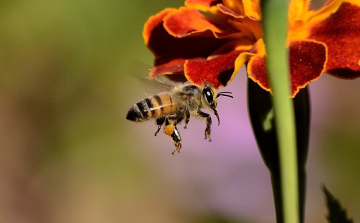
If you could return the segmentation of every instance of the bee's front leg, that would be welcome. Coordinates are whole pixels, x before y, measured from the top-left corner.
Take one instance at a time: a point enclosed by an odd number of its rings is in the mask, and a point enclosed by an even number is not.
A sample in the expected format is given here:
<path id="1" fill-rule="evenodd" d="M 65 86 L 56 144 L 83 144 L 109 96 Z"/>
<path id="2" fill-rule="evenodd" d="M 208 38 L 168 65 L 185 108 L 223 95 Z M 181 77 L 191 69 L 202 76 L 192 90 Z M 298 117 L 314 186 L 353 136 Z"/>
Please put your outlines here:
<path id="1" fill-rule="evenodd" d="M 155 133 L 155 137 L 160 130 L 162 126 L 165 121 L 165 117 L 163 117 L 161 118 L 156 119 L 156 123 L 158 127 L 157 126 L 157 131 Z"/>
<path id="2" fill-rule="evenodd" d="M 209 142 L 211 142 L 210 134 L 211 132 L 211 128 L 212 120 L 210 115 L 206 113 L 201 111 L 202 110 L 198 110 L 197 112 L 200 117 L 205 118 L 206 118 L 206 124 L 205 135 L 205 139 L 208 139 Z"/>

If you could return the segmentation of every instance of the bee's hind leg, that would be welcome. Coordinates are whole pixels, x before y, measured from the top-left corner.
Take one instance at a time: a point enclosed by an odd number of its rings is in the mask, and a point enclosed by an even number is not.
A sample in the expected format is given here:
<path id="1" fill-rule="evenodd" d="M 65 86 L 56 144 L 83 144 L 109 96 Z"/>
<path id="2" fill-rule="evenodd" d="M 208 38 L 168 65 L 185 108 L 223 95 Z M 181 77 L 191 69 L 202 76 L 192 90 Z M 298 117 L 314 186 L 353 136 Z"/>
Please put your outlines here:
<path id="1" fill-rule="evenodd" d="M 180 154 L 180 150 L 182 146 L 181 140 L 181 136 L 179 132 L 176 127 L 176 125 L 174 129 L 174 130 L 170 137 L 171 137 L 171 138 L 175 145 L 175 149 L 172 153 L 174 156 L 175 152 L 179 152 Z"/>
<path id="2" fill-rule="evenodd" d="M 165 120 L 164 133 L 168 135 L 169 135 L 175 146 L 175 149 L 172 153 L 174 156 L 175 152 L 179 152 L 180 154 L 180 150 L 182 146 L 181 137 L 180 133 L 178 130 L 176 126 L 176 124 L 170 124 L 169 119 L 169 118 L 170 117 L 166 117 Z M 176 120 L 179 119 L 175 116 L 171 116 L 170 119 Z"/>
<path id="3" fill-rule="evenodd" d="M 165 121 L 165 117 L 160 118 L 156 119 L 157 129 L 156 133 L 155 131 L 155 137 L 160 130 Z"/>

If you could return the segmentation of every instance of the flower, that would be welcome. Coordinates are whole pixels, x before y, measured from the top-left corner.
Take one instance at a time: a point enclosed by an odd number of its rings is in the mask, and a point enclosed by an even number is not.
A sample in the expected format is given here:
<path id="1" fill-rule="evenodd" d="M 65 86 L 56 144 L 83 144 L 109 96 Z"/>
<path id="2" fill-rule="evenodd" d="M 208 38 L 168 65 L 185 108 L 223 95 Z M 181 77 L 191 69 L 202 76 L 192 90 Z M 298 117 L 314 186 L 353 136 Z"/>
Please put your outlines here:
<path id="1" fill-rule="evenodd" d="M 151 79 L 160 75 L 177 74 L 184 74 L 187 80 L 199 86 L 204 82 L 210 82 L 217 88 L 225 86 L 229 83 L 242 66 L 246 63 L 248 76 L 266 90 L 271 91 L 268 81 L 265 63 L 266 53 L 261 24 L 260 0 L 185 0 L 185 6 L 178 9 L 168 8 L 149 18 L 145 25 L 143 33 L 145 43 L 155 56 L 154 67 L 150 74 Z M 292 0 L 288 12 L 288 33 L 286 46 L 289 52 L 289 57 L 291 81 L 291 96 L 294 97 L 298 91 L 309 83 L 317 79 L 325 72 L 339 78 L 350 79 L 360 77 L 360 2 L 356 0 L 329 0 L 318 10 L 312 10 L 310 6 L 310 0 Z"/>

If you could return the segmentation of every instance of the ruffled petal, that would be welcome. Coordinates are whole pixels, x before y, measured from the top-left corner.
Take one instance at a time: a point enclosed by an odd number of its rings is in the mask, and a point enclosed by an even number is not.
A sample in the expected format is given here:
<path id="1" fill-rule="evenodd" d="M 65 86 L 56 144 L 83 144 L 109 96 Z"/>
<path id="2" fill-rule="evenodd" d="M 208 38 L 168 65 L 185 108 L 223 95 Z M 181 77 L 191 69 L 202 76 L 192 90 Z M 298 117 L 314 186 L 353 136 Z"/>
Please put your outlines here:
<path id="1" fill-rule="evenodd" d="M 239 10 L 237 11 L 239 12 L 236 12 L 227 7 L 222 4 L 217 4 L 218 9 L 223 13 L 227 15 L 231 16 L 235 18 L 244 18 L 245 16 L 243 11 Z M 241 13 L 243 14 L 240 14 Z"/>
<path id="2" fill-rule="evenodd" d="M 255 20 L 260 20 L 261 18 L 260 0 L 243 0 L 245 14 L 246 16 Z"/>
<path id="3" fill-rule="evenodd" d="M 265 55 L 257 55 L 258 54 L 255 55 L 249 59 L 247 69 L 248 77 L 257 83 L 264 89 L 268 91 L 271 91 L 267 75 L 267 72 L 265 64 Z"/>
<path id="4" fill-rule="evenodd" d="M 244 48 L 244 52 L 241 53 L 238 57 L 235 62 L 235 71 L 233 72 L 238 72 L 243 65 L 248 61 L 249 61 L 250 64 L 252 62 L 248 60 L 255 56 L 258 55 L 265 56 L 266 52 L 265 51 L 265 47 L 263 39 L 259 39 L 252 47 L 250 45 L 248 49 Z M 247 68 L 251 67 L 248 63 Z M 249 74 L 251 73 L 249 72 L 248 72 Z"/>
<path id="5" fill-rule="evenodd" d="M 165 74 L 170 74 L 183 72 L 183 64 L 188 59 L 197 59 L 201 58 L 205 59 L 227 42 L 227 40 L 216 39 L 213 35 L 211 31 L 207 31 L 200 33 L 195 33 L 189 37 L 179 38 L 174 37 L 167 32 L 163 25 L 163 19 L 170 13 L 176 11 L 176 9 L 166 9 L 156 15 L 149 18 L 144 28 L 143 34 L 146 44 L 155 56 L 154 68 L 149 76 L 154 77 Z"/>
<path id="6" fill-rule="evenodd" d="M 177 10 L 170 13 L 164 18 L 164 26 L 170 35 L 180 38 L 197 32 L 203 32 L 210 29 L 213 33 L 219 33 L 222 31 L 208 20 L 202 16 L 202 15 L 197 9 L 193 8 L 182 7 Z"/>
<path id="7" fill-rule="evenodd" d="M 266 90 L 271 91 L 267 77 L 265 62 L 265 46 L 262 40 L 261 15 L 259 7 L 259 0 L 243 0 L 239 1 L 229 0 L 186 0 L 187 7 L 176 9 L 166 9 L 156 15 L 151 17 L 145 25 L 143 35 L 147 46 L 155 54 L 155 65 L 149 76 L 154 77 L 165 74 L 184 74 L 189 81 L 200 86 L 204 82 L 210 82 L 217 88 L 227 85 L 243 64 L 248 63 L 247 69 L 249 77 Z M 345 78 L 354 78 L 360 76 L 360 18 L 360 0 L 328 0 L 321 9 L 314 11 L 309 6 L 310 0 L 292 0 L 289 11 L 289 30 L 286 46 L 289 50 L 291 89 L 291 95 L 295 96 L 298 91 L 309 83 L 319 78 L 323 72 L 327 72 L 335 76 Z"/>
<path id="8" fill-rule="evenodd" d="M 265 58 L 266 52 L 265 45 L 263 39 L 259 39 L 254 45 L 252 49 L 247 52 L 240 55 L 237 60 L 235 64 L 236 68 L 240 68 L 242 64 L 246 61 L 248 61 L 247 65 L 247 69 L 248 77 L 257 83 L 264 89 L 270 92 L 270 88 L 267 76 L 267 73 L 265 63 Z"/>
<path id="9" fill-rule="evenodd" d="M 185 3 L 186 6 L 190 7 L 194 7 L 202 11 L 206 11 L 211 7 L 222 2 L 221 0 L 186 0 Z"/>
<path id="10" fill-rule="evenodd" d="M 289 54 L 290 61 L 291 83 L 291 96 L 294 97 L 299 90 L 304 87 L 309 83 L 316 80 L 320 77 L 323 72 L 326 62 L 326 46 L 321 43 L 313 41 L 297 41 L 290 44 L 290 56 Z"/>
<path id="11" fill-rule="evenodd" d="M 304 15 L 309 12 L 310 1 L 312 0 L 291 0 L 290 3 L 288 14 L 289 24 L 290 22 L 290 27 L 294 26 L 294 22 L 305 19 L 304 18 Z"/>
<path id="12" fill-rule="evenodd" d="M 167 62 L 161 63 L 157 64 L 159 65 L 154 66 L 150 72 L 150 78 L 154 78 L 159 76 L 161 75 L 172 74 L 183 73 L 184 71 L 184 66 L 183 66 L 186 60 L 181 58 L 179 59 L 173 59 Z"/>
<path id="13" fill-rule="evenodd" d="M 150 17 L 147 21 L 144 26 L 143 32 L 143 36 L 145 44 L 148 45 L 151 36 L 154 32 L 154 31 L 157 27 L 162 25 L 163 21 L 163 18 L 170 13 L 176 11 L 176 9 L 168 8 L 167 8 L 153 16 Z"/>
<path id="14" fill-rule="evenodd" d="M 310 29 L 315 25 L 321 22 L 330 16 L 337 11 L 343 0 L 328 0 L 318 11 L 313 11 L 310 6 L 310 0 L 293 0 L 290 4 L 288 15 L 289 23 L 289 27 L 287 47 L 291 41 L 295 41 L 308 39 L 308 37 L 310 34 Z"/>
<path id="15" fill-rule="evenodd" d="M 356 3 L 343 2 L 336 12 L 321 22 L 311 28 L 309 38 L 325 43 L 328 48 L 328 63 L 327 61 L 325 72 L 341 78 L 353 78 L 360 77 L 360 67 L 359 63 L 360 57 L 360 10 L 359 1 L 356 6 Z"/>
<path id="16" fill-rule="evenodd" d="M 240 53 L 245 52 L 241 50 L 234 50 L 225 54 L 213 56 L 211 59 L 195 60 L 187 60 L 184 66 L 185 68 L 185 75 L 188 80 L 192 83 L 200 86 L 203 82 L 207 82 L 211 83 L 216 88 L 222 87 L 227 85 L 232 78 L 234 74 L 234 64 L 236 59 Z"/>
<path id="17" fill-rule="evenodd" d="M 321 43 L 309 41 L 295 41 L 290 44 L 290 56 L 291 90 L 291 96 L 294 97 L 300 88 L 304 88 L 307 84 L 319 78 L 323 72 L 326 61 L 326 46 Z M 248 74 L 251 79 L 259 84 L 263 88 L 266 90 L 271 91 L 270 86 L 268 80 L 266 68 L 265 63 L 265 56 L 261 54 L 258 54 L 250 58 L 248 65 Z"/>
<path id="18" fill-rule="evenodd" d="M 248 17 L 252 19 L 260 21 L 261 17 L 261 12 L 260 7 L 259 0 L 244 0 L 240 1 L 228 0 L 224 0 L 222 4 L 217 4 L 218 9 L 223 12 L 223 13 L 231 16 L 235 18 L 241 18 Z"/>

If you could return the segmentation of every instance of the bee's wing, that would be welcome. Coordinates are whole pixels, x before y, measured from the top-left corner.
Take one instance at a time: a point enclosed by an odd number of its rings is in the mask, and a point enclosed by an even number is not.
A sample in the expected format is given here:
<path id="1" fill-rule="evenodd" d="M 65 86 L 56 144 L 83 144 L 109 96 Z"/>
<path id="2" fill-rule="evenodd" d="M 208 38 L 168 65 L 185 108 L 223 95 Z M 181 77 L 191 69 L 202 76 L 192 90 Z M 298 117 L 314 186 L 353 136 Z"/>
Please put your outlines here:
<path id="1" fill-rule="evenodd" d="M 131 76 L 134 76 L 142 86 L 146 95 L 146 96 L 158 94 L 158 93 L 166 91 L 171 91 L 174 87 L 180 83 L 185 83 L 186 79 L 184 81 L 183 75 L 179 75 L 180 79 L 177 75 L 169 75 L 169 79 L 167 75 L 158 77 L 151 80 L 148 76 L 151 70 L 151 67 L 144 64 L 138 61 L 135 67 L 136 73 L 134 73 L 134 69 L 133 68 L 131 72 L 135 74 Z"/>
<path id="2" fill-rule="evenodd" d="M 169 79 L 164 76 L 162 76 L 157 78 L 151 79 L 148 77 L 136 77 L 139 81 L 143 87 L 144 91 L 145 92 L 147 96 L 157 94 L 161 92 L 167 91 L 171 91 L 175 86 L 175 83 L 171 82 Z"/>

